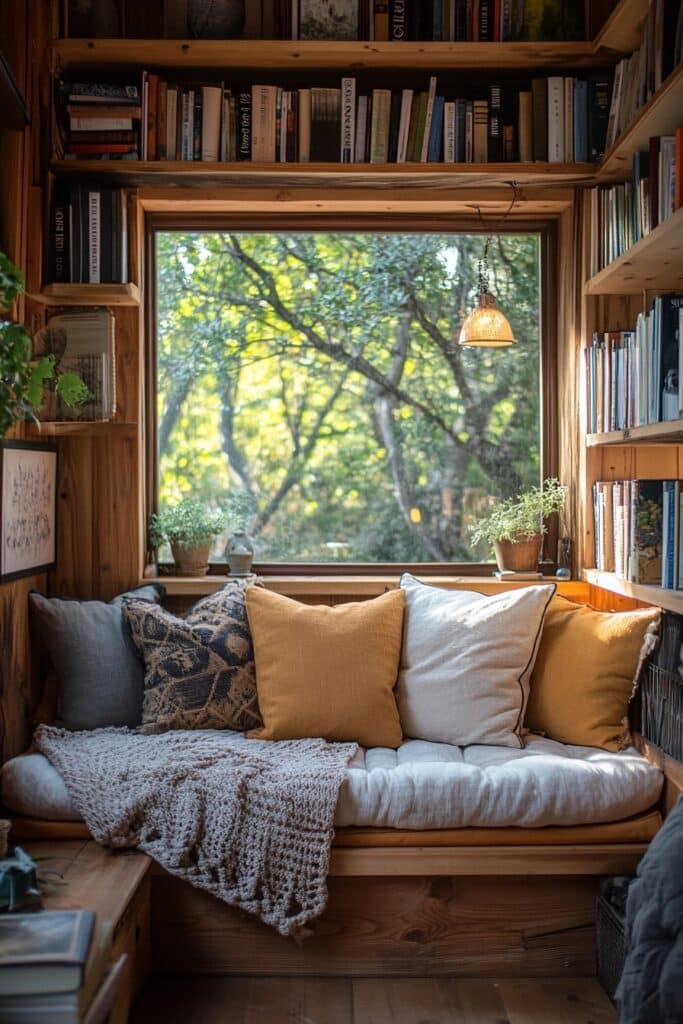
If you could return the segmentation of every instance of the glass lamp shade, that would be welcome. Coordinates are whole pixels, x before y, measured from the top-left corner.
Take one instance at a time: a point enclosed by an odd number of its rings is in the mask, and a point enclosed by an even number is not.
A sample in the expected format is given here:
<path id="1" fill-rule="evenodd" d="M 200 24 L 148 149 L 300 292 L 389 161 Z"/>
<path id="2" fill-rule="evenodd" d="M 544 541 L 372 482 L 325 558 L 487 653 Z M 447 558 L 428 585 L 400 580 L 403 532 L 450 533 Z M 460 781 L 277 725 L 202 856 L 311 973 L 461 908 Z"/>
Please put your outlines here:
<path id="1" fill-rule="evenodd" d="M 459 337 L 459 344 L 463 346 L 494 347 L 502 347 L 509 346 L 515 343 L 512 329 L 508 320 L 497 307 L 494 297 L 487 291 L 483 290 L 478 294 L 476 307 L 463 323 Z"/>

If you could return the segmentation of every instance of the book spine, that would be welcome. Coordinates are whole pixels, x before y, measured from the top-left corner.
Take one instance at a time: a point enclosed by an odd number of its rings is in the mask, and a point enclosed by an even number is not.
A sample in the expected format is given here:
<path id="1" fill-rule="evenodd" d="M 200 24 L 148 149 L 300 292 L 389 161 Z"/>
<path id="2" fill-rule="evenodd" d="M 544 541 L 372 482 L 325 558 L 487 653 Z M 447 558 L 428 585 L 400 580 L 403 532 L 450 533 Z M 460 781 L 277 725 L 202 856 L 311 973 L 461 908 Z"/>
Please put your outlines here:
<path id="1" fill-rule="evenodd" d="M 548 79 L 548 161 L 552 163 L 564 163 L 564 85 L 562 77 L 553 76 Z"/>
<path id="2" fill-rule="evenodd" d="M 456 107 L 455 102 L 448 101 L 444 105 L 444 162 L 449 163 L 456 163 Z"/>
<path id="3" fill-rule="evenodd" d="M 424 127 L 419 158 L 422 163 L 427 162 L 431 129 L 434 112 L 434 107 L 436 92 L 437 80 L 435 76 L 431 76 L 427 98 Z"/>
<path id="4" fill-rule="evenodd" d="M 180 160 L 186 161 L 191 159 L 191 118 L 193 110 L 193 96 L 190 90 L 183 90 L 182 96 L 181 145 Z"/>
<path id="5" fill-rule="evenodd" d="M 406 15 L 406 0 L 391 0 L 390 5 L 390 16 L 389 37 L 391 41 L 404 41 L 409 38 L 408 33 L 408 27 Z"/>
<path id="6" fill-rule="evenodd" d="M 479 0 L 478 38 L 479 42 L 487 42 L 492 41 L 492 0 Z"/>
<path id="7" fill-rule="evenodd" d="M 191 159 L 195 161 L 201 161 L 202 155 L 202 130 L 203 108 L 202 88 L 197 88 L 194 93 L 194 104 L 192 134 L 192 154 Z"/>
<path id="8" fill-rule="evenodd" d="M 429 139 L 428 154 L 428 162 L 440 162 L 442 158 L 443 148 L 444 110 L 445 101 L 443 96 L 436 96 L 434 102 L 434 107 Z"/>
<path id="9" fill-rule="evenodd" d="M 574 136 L 574 162 L 582 163 L 588 161 L 588 119 L 587 96 L 587 81 L 576 78 L 574 86 L 574 116 L 573 120 Z"/>
<path id="10" fill-rule="evenodd" d="M 53 206 L 52 263 L 50 278 L 55 282 L 59 283 L 68 282 L 70 278 L 69 267 L 68 232 L 68 198 L 62 189 L 56 186 L 54 195 Z"/>
<path id="11" fill-rule="evenodd" d="M 147 112 L 147 124 L 143 125 L 143 129 L 147 134 L 147 140 L 146 159 L 151 160 L 157 160 L 157 135 L 158 95 L 159 77 L 155 74 L 148 74 L 148 84 L 149 94 Z"/>
<path id="12" fill-rule="evenodd" d="M 374 37 L 374 41 L 389 41 L 389 5 L 388 0 L 374 0 L 373 15 Z"/>
<path id="13" fill-rule="evenodd" d="M 70 119 L 70 130 L 73 132 L 79 131 L 83 132 L 94 131 L 98 132 L 107 131 L 130 131 L 133 127 L 133 119 L 126 117 L 96 118 L 73 116 Z"/>
<path id="14" fill-rule="evenodd" d="M 344 77 L 341 82 L 342 93 L 341 146 L 341 163 L 352 163 L 355 159 L 355 134 L 356 128 L 355 124 L 356 112 L 356 79 Z"/>
<path id="15" fill-rule="evenodd" d="M 310 161 L 311 125 L 311 93 L 310 89 L 300 89 L 298 93 L 298 161 L 304 163 Z"/>
<path id="16" fill-rule="evenodd" d="M 390 110 L 390 99 L 391 95 L 388 90 L 373 90 L 373 96 L 370 159 L 371 164 L 382 164 L 387 162 L 388 154 Z"/>
<path id="17" fill-rule="evenodd" d="M 588 115 L 589 137 L 589 160 L 596 163 L 604 154 L 611 96 L 611 81 L 609 76 L 594 75 L 588 79 Z"/>
<path id="18" fill-rule="evenodd" d="M 239 125 L 237 157 L 239 161 L 249 161 L 251 157 L 252 113 L 252 105 L 251 92 L 248 90 L 243 90 L 239 92 L 238 107 Z"/>
<path id="19" fill-rule="evenodd" d="M 363 164 L 366 160 L 366 142 L 367 126 L 368 98 L 366 95 L 358 96 L 355 146 L 355 162 Z"/>
<path id="20" fill-rule="evenodd" d="M 548 134 L 547 79 L 533 79 L 532 84 L 532 94 L 533 160 L 543 162 L 548 160 Z"/>
<path id="21" fill-rule="evenodd" d="M 519 158 L 520 162 L 524 163 L 533 161 L 532 104 L 532 95 L 530 91 L 521 91 L 518 95 L 518 122 Z"/>
<path id="22" fill-rule="evenodd" d="M 489 90 L 488 142 L 488 162 L 501 162 L 503 158 L 503 138 L 501 117 L 502 111 L 502 98 L 500 85 L 490 85 Z"/>
<path id="23" fill-rule="evenodd" d="M 473 147 L 472 160 L 476 163 L 488 163 L 488 102 L 484 100 L 475 100 L 473 103 Z"/>

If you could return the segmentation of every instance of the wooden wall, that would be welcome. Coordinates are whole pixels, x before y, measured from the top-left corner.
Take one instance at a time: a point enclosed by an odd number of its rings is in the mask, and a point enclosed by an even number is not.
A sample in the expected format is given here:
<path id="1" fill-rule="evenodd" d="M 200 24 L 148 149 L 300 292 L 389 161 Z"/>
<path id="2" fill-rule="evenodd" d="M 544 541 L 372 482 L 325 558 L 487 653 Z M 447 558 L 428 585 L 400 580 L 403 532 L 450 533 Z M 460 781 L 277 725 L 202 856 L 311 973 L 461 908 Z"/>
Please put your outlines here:
<path id="1" fill-rule="evenodd" d="M 38 686 L 33 674 L 30 654 L 27 609 L 27 596 L 31 587 L 46 589 L 47 577 L 38 576 L 0 585 L 0 630 L 2 634 L 2 651 L 0 663 L 0 748 L 3 760 L 25 748 L 30 728 L 29 717 L 39 699 Z M 0 248 L 27 272 L 29 261 L 29 194 L 39 172 L 39 138 L 35 131 L 13 132 L 0 127 Z M 50 0 L 4 0 L 0 5 L 0 38 L 4 56 L 8 60 L 31 113 L 34 125 L 41 123 L 39 63 L 45 41 L 51 30 Z M 23 298 L 12 312 L 14 316 L 24 319 L 31 316 L 30 305 Z"/>

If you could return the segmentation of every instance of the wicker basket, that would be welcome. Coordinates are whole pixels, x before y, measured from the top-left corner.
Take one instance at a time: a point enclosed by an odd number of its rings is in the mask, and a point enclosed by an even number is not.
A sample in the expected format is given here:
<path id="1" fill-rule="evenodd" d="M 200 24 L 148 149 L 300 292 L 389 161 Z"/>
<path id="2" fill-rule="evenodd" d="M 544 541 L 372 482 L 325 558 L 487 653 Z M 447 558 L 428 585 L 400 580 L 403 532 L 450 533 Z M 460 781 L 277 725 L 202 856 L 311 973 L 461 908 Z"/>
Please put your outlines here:
<path id="1" fill-rule="evenodd" d="M 597 969 L 598 979 L 612 1001 L 615 1002 L 615 995 L 623 970 L 628 945 L 625 924 L 625 905 L 630 879 L 622 877 L 604 879 L 601 884 L 597 901 L 596 921 Z"/>
<path id="2" fill-rule="evenodd" d="M 683 678 L 654 664 L 650 664 L 641 687 L 642 724 L 641 729 L 643 736 L 676 760 L 683 761 Z"/>

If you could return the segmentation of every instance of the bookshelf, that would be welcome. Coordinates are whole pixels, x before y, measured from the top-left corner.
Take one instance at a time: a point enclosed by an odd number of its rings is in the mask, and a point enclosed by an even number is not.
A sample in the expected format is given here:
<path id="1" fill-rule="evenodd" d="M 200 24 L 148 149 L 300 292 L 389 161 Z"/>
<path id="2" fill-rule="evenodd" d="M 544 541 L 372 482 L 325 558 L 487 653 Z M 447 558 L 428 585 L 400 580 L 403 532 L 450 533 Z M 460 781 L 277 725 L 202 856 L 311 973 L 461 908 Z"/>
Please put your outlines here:
<path id="1" fill-rule="evenodd" d="M 668 590 L 658 586 L 636 584 L 620 578 L 613 573 L 599 571 L 595 569 L 584 569 L 582 578 L 588 583 L 615 594 L 631 598 L 649 605 L 655 605 L 683 615 L 683 591 Z"/>
<path id="2" fill-rule="evenodd" d="M 587 281 L 584 286 L 584 294 L 590 296 L 636 294 L 650 290 L 675 290 L 683 287 L 683 206 L 619 257 Z"/>
<path id="3" fill-rule="evenodd" d="M 134 439 L 137 435 L 137 424 L 133 422 L 109 421 L 84 421 L 41 421 L 40 424 L 30 423 L 26 425 L 27 436 L 32 439 L 57 438 L 67 437 L 72 438 L 111 437 Z"/>
<path id="4" fill-rule="evenodd" d="M 596 51 L 605 49 L 620 53 L 627 53 L 632 51 L 640 45 L 643 25 L 647 15 L 650 0 L 619 0 L 602 28 L 594 40 L 594 47 Z"/>
<path id="5" fill-rule="evenodd" d="M 675 69 L 662 84 L 660 88 L 642 108 L 634 121 L 604 156 L 599 167 L 598 175 L 601 181 L 618 180 L 630 174 L 634 153 L 647 150 L 650 137 L 669 133 L 680 124 L 683 107 L 683 63 Z"/>
<path id="6" fill-rule="evenodd" d="M 581 69 L 609 66 L 614 60 L 614 55 L 596 50 L 593 42 L 399 42 L 255 40 L 225 40 L 65 39 L 55 42 L 53 49 L 56 67 L 61 72 L 86 69 L 143 67 L 211 71 L 266 69 L 294 70 L 299 69 L 346 69 L 354 73 L 387 69 L 404 69 L 413 71 L 455 70 L 471 68 L 517 70 Z"/>
<path id="7" fill-rule="evenodd" d="M 81 284 L 59 283 L 44 285 L 39 294 L 30 296 L 36 301 L 46 306 L 95 305 L 117 307 L 128 306 L 135 307 L 140 305 L 140 291 L 136 284 Z"/>
<path id="8" fill-rule="evenodd" d="M 683 443 L 683 420 L 672 420 L 635 427 L 622 430 L 598 433 L 590 433 L 586 435 L 586 448 L 615 445 L 658 444 Z"/>

